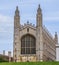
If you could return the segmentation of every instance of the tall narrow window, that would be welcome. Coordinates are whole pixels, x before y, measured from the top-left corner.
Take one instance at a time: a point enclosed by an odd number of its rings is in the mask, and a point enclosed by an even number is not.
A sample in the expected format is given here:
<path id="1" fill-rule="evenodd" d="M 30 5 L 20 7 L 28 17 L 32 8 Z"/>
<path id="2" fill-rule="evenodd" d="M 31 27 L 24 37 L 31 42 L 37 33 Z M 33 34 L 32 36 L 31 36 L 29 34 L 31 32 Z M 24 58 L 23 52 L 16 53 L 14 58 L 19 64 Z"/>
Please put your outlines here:
<path id="1" fill-rule="evenodd" d="M 27 32 L 29 32 L 29 28 L 27 28 Z"/>

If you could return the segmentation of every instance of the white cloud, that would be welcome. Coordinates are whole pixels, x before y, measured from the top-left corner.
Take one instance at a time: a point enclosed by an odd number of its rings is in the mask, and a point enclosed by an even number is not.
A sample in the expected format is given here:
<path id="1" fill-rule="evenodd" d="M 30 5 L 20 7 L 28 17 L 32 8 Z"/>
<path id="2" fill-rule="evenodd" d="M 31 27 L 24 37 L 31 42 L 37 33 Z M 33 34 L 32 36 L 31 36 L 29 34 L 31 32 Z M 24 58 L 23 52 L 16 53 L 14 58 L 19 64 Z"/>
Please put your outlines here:
<path id="1" fill-rule="evenodd" d="M 12 18 L 9 16 L 7 16 L 0 14 L 0 22 L 3 22 L 1 23 L 6 22 L 8 22 L 6 23 L 12 22 Z"/>

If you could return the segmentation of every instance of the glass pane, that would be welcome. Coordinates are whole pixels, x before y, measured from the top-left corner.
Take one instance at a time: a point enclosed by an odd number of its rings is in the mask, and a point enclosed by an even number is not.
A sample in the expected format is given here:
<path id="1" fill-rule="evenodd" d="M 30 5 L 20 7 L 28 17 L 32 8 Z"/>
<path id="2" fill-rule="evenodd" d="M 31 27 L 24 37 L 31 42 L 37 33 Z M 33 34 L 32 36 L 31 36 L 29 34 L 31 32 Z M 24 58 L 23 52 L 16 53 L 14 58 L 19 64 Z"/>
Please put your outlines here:
<path id="1" fill-rule="evenodd" d="M 26 41 L 26 47 L 30 47 L 30 42 L 28 41 Z"/>
<path id="2" fill-rule="evenodd" d="M 23 41 L 22 40 L 21 47 L 25 47 L 25 42 Z"/>
<path id="3" fill-rule="evenodd" d="M 26 41 L 30 41 L 30 36 L 27 35 L 26 37 Z"/>
<path id="4" fill-rule="evenodd" d="M 35 40 L 33 36 L 31 39 L 31 47 L 35 47 Z"/>
<path id="5" fill-rule="evenodd" d="M 26 54 L 30 54 L 30 48 L 26 48 Z"/>
<path id="6" fill-rule="evenodd" d="M 31 48 L 31 54 L 36 54 L 35 48 Z"/>
<path id="7" fill-rule="evenodd" d="M 28 34 L 26 37 L 26 42 L 25 40 L 26 44 L 26 47 L 30 47 L 30 36 Z"/>
<path id="8" fill-rule="evenodd" d="M 21 48 L 21 54 L 25 54 L 25 48 Z"/>
<path id="9" fill-rule="evenodd" d="M 22 41 L 25 42 L 25 38 L 22 38 Z"/>

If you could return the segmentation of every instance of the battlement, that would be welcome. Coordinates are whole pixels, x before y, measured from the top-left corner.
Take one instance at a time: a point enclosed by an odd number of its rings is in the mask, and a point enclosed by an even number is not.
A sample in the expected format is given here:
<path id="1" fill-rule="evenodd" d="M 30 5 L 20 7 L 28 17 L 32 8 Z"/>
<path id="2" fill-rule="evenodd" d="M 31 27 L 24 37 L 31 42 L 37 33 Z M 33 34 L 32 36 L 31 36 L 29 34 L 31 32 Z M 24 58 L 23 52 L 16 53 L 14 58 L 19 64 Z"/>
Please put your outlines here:
<path id="1" fill-rule="evenodd" d="M 20 29 L 22 29 L 26 27 L 30 27 L 36 29 L 36 28 L 35 24 L 29 23 L 29 21 L 26 21 L 28 22 L 23 24 L 25 25 L 20 25 Z"/>
<path id="2" fill-rule="evenodd" d="M 43 26 L 43 30 L 53 41 L 54 39 L 52 35 L 49 31 L 45 26 L 44 24 Z"/>

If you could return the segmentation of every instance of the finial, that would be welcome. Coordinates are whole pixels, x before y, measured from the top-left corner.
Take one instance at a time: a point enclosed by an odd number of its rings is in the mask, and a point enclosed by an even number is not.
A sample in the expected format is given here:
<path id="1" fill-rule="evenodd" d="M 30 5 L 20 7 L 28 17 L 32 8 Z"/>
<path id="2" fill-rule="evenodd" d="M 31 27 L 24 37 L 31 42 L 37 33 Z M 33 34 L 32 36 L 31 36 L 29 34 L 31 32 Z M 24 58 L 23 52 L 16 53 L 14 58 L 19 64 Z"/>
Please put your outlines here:
<path id="1" fill-rule="evenodd" d="M 55 38 L 57 36 L 57 32 L 55 32 Z"/>
<path id="2" fill-rule="evenodd" d="M 57 32 L 54 33 L 57 34 Z"/>
<path id="3" fill-rule="evenodd" d="M 39 3 L 39 7 L 40 9 L 40 5 Z"/>
<path id="4" fill-rule="evenodd" d="M 37 12 L 41 12 L 42 11 L 40 7 L 40 4 L 39 4 Z"/>
<path id="5" fill-rule="evenodd" d="M 19 12 L 18 7 L 17 5 L 16 8 L 15 15 L 18 16 L 19 16 Z"/>
<path id="6" fill-rule="evenodd" d="M 16 10 L 18 10 L 18 6 L 16 6 Z"/>
<path id="7" fill-rule="evenodd" d="M 56 31 L 55 33 L 55 40 L 57 44 L 58 42 L 58 36 Z"/>
<path id="8" fill-rule="evenodd" d="M 29 21 L 27 21 L 27 24 L 29 24 Z"/>

